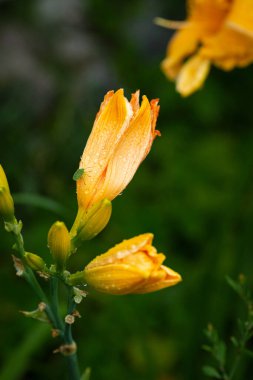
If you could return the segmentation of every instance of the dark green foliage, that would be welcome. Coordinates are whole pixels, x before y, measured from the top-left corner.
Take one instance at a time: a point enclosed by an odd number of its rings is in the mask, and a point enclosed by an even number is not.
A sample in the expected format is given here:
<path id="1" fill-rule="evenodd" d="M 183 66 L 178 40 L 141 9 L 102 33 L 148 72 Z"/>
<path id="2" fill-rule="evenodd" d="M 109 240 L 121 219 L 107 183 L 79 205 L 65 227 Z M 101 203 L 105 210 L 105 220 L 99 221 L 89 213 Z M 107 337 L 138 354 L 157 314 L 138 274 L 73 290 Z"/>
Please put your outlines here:
<path id="1" fill-rule="evenodd" d="M 163 137 L 157 138 L 150 153 L 123 194 L 113 201 L 113 214 L 108 226 L 99 237 L 85 245 L 78 255 L 73 256 L 71 266 L 73 270 L 80 270 L 96 255 L 103 252 L 121 240 L 146 232 L 154 232 L 156 248 L 167 255 L 166 264 L 182 274 L 183 282 L 178 286 L 149 295 L 116 297 L 100 295 L 88 289 L 90 294 L 80 307 L 82 317 L 74 326 L 74 335 L 78 341 L 81 369 L 92 367 L 91 380 L 203 380 L 202 368 L 206 361 L 206 353 L 201 349 L 204 328 L 210 320 L 226 343 L 232 335 L 237 343 L 236 320 L 241 310 L 241 302 L 224 283 L 224 275 L 234 278 L 241 272 L 252 282 L 253 254 L 253 116 L 252 107 L 253 65 L 226 73 L 213 68 L 203 90 L 184 100 L 175 91 L 174 84 L 166 80 L 159 67 L 171 32 L 153 25 L 152 20 L 157 16 L 182 20 L 185 12 L 185 1 L 151 0 L 111 1 L 76 0 L 0 1 L 0 85 L 0 161 L 6 171 L 12 192 L 19 193 L 16 213 L 24 223 L 23 231 L 27 250 L 39 254 L 49 264 L 51 259 L 46 244 L 48 231 L 54 220 L 61 219 L 70 228 L 77 211 L 75 183 L 72 179 L 105 91 L 124 87 L 127 97 L 138 88 L 150 98 L 160 98 L 161 110 L 157 126 Z M 32 330 L 37 331 L 37 322 L 26 319 L 17 311 L 35 309 L 37 305 L 28 286 L 15 276 L 11 260 L 11 240 L 0 224 L 1 262 L 0 269 L 1 313 L 0 367 L 16 362 L 15 367 L 20 371 L 7 380 L 46 380 L 65 379 L 66 372 L 61 356 L 51 354 L 58 344 L 47 331 L 47 340 L 41 331 L 39 346 L 34 342 L 32 351 L 27 349 Z M 252 378 L 252 361 L 246 361 L 235 380 L 243 380 Z"/>
<path id="2" fill-rule="evenodd" d="M 236 282 L 229 277 L 227 277 L 227 281 L 233 290 L 238 294 L 245 305 L 247 310 L 246 317 L 238 319 L 238 329 L 237 336 L 230 337 L 230 341 L 232 345 L 220 339 L 218 333 L 212 325 L 211 325 L 204 331 L 210 345 L 204 345 L 203 349 L 210 353 L 214 359 L 214 367 L 208 366 L 204 366 L 203 369 L 204 374 L 215 379 L 232 380 L 238 378 L 245 378 L 243 373 L 244 367 L 241 365 L 245 355 L 250 357 L 249 363 L 252 361 L 253 353 L 248 347 L 250 341 L 253 336 L 253 301 L 250 289 L 245 277 L 241 274 Z M 229 361 L 227 358 L 227 351 L 232 351 Z M 239 368 L 241 371 L 241 376 L 237 374 Z"/>

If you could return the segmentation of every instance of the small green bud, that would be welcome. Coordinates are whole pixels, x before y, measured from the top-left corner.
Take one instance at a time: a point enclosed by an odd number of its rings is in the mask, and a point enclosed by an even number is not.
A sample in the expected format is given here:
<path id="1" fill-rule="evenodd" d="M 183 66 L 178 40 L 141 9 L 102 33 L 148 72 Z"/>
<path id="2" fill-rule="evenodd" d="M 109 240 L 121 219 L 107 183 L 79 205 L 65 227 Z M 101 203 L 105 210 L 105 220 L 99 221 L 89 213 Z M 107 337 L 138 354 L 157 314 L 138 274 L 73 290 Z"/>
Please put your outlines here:
<path id="1" fill-rule="evenodd" d="M 36 271 L 42 271 L 45 269 L 46 265 L 43 259 L 39 256 L 35 254 L 29 252 L 25 252 L 25 254 L 24 256 L 26 261 L 30 268 Z"/>
<path id="2" fill-rule="evenodd" d="M 99 201 L 89 208 L 87 211 L 81 208 L 79 208 L 76 219 L 71 229 L 70 233 L 72 240 L 73 244 L 77 247 L 83 241 L 93 239 L 97 235 L 105 228 L 108 223 L 111 216 L 112 208 L 111 202 L 107 199 L 103 199 L 102 201 Z"/>
<path id="3" fill-rule="evenodd" d="M 14 217 L 14 204 L 13 199 L 9 191 L 6 187 L 0 187 L 0 214 L 3 218 L 5 222 L 13 222 L 15 218 Z"/>
<path id="4" fill-rule="evenodd" d="M 68 230 L 63 222 L 57 221 L 51 227 L 48 234 L 48 246 L 55 262 L 57 270 L 60 271 L 64 270 L 66 262 L 70 254 L 71 248 L 70 235 L 68 231 Z"/>
<path id="5" fill-rule="evenodd" d="M 9 193 L 10 191 L 8 183 L 7 178 L 4 171 L 2 166 L 0 164 L 0 187 L 4 187 Z"/>

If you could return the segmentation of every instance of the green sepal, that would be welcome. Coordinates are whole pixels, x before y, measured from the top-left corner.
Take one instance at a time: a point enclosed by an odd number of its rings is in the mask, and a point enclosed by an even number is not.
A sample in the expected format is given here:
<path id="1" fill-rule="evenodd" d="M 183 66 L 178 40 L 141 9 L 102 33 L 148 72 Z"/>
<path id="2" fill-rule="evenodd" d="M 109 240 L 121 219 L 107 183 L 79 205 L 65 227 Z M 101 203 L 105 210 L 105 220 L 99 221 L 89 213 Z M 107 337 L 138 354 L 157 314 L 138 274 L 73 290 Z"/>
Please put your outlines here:
<path id="1" fill-rule="evenodd" d="M 67 284 L 71 286 L 87 284 L 86 283 L 84 276 L 84 272 L 82 271 L 78 271 L 70 275 L 66 279 Z"/>
<path id="2" fill-rule="evenodd" d="M 79 247 L 83 241 L 90 240 L 100 233 L 107 225 L 110 219 L 112 211 L 112 206 L 111 201 L 105 198 L 105 199 L 99 201 L 94 204 L 87 210 L 79 207 L 77 215 L 74 223 L 71 229 L 70 233 L 72 244 L 72 250 Z"/>

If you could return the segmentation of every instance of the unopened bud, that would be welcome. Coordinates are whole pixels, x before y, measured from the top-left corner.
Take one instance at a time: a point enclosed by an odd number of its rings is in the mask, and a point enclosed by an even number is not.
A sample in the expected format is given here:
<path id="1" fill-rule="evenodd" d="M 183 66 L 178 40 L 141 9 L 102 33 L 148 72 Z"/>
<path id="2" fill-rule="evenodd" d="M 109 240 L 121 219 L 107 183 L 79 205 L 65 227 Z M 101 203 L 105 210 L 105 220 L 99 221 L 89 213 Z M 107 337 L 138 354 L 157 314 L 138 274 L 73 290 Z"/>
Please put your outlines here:
<path id="1" fill-rule="evenodd" d="M 25 254 L 24 256 L 26 261 L 30 268 L 36 271 L 43 271 L 46 267 L 46 265 L 43 259 L 39 256 L 35 254 L 29 252 L 25 252 Z"/>
<path id="2" fill-rule="evenodd" d="M 111 216 L 112 208 L 111 202 L 107 199 L 103 199 L 103 200 L 96 203 L 87 210 L 87 211 L 81 208 L 79 208 L 77 216 L 75 221 L 70 232 L 72 239 L 73 245 L 78 246 L 81 241 L 89 240 L 93 238 L 101 232 L 105 228 L 108 223 Z"/>
<path id="3" fill-rule="evenodd" d="M 13 199 L 7 187 L 0 187 L 0 214 L 3 218 L 5 222 L 13 222 L 14 220 L 14 204 Z"/>
<path id="4" fill-rule="evenodd" d="M 0 164 L 0 187 L 4 187 L 8 192 L 10 192 L 8 183 L 7 178 L 4 171 L 2 166 Z"/>
<path id="5" fill-rule="evenodd" d="M 70 236 L 68 231 L 64 223 L 59 221 L 56 221 L 52 226 L 49 231 L 48 236 L 48 246 L 55 262 L 57 270 L 61 270 L 60 271 L 64 270 L 66 262 L 70 254 L 71 248 Z"/>

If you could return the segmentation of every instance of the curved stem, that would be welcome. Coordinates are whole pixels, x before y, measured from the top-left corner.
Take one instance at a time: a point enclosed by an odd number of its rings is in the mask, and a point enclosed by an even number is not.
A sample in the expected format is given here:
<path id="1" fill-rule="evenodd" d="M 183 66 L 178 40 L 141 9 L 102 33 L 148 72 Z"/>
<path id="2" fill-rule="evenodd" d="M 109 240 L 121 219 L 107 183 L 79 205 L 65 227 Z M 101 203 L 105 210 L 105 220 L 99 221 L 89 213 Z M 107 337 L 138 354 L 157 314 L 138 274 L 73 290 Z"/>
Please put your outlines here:
<path id="1" fill-rule="evenodd" d="M 50 282 L 51 296 L 50 302 L 40 285 L 31 268 L 28 267 L 24 259 L 25 251 L 23 239 L 21 232 L 22 224 L 15 219 L 12 223 L 6 224 L 6 230 L 14 235 L 15 243 L 15 247 L 18 252 L 24 266 L 22 275 L 32 288 L 40 300 L 44 302 L 46 305 L 45 311 L 54 328 L 58 330 L 65 344 L 69 346 L 73 346 L 73 353 L 66 355 L 68 365 L 69 377 L 70 380 L 80 380 L 80 374 L 76 351 L 76 345 L 73 339 L 72 334 L 71 324 L 67 323 L 64 323 L 60 316 L 59 309 L 58 283 L 59 279 L 55 276 L 50 277 Z M 68 314 L 72 314 L 76 305 L 74 301 L 72 287 L 68 287 Z"/>
<path id="2" fill-rule="evenodd" d="M 24 271 L 23 276 L 33 289 L 40 301 L 43 301 L 46 305 L 46 307 L 45 311 L 52 324 L 56 329 L 57 327 L 57 323 L 54 314 L 51 309 L 48 299 L 46 295 L 42 289 L 31 268 L 26 265 L 24 265 Z M 15 240 L 15 247 L 19 254 L 23 263 L 24 263 L 24 259 L 25 251 L 23 237 L 21 233 L 21 227 L 19 223 L 15 220 L 11 226 L 10 233 L 11 231 L 13 235 Z"/>

